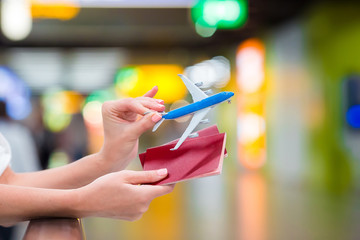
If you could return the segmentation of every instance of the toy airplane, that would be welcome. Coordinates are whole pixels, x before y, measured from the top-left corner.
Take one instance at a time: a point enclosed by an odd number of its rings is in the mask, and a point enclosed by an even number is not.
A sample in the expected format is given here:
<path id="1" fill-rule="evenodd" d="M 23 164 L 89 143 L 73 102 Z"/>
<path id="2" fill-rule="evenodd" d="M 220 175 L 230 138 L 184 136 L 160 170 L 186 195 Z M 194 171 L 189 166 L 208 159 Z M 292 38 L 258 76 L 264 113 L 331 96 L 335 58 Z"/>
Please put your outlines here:
<path id="1" fill-rule="evenodd" d="M 193 99 L 193 103 L 176 109 L 169 112 L 163 114 L 162 118 L 154 127 L 152 131 L 156 131 L 163 121 L 178 118 L 190 114 L 195 113 L 190 123 L 187 128 L 182 135 L 176 145 L 172 150 L 178 149 L 187 137 L 191 136 L 192 131 L 194 130 L 199 123 L 208 123 L 208 120 L 202 120 L 205 116 L 210 110 L 214 105 L 218 104 L 227 100 L 230 104 L 230 98 L 235 94 L 232 92 L 221 92 L 211 96 L 209 96 L 197 86 L 202 86 L 202 83 L 194 83 L 184 75 L 179 74 L 191 95 Z"/>

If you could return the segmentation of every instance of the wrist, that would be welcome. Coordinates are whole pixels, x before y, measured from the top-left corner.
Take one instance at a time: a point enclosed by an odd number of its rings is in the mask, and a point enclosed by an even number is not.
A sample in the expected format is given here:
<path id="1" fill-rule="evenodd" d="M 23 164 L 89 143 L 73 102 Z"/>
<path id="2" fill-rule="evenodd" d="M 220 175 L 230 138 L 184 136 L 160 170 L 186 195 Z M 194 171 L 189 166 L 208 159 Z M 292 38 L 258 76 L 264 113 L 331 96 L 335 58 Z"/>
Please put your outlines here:
<path id="1" fill-rule="evenodd" d="M 79 197 L 76 191 L 72 190 L 46 189 L 36 188 L 24 188 L 29 192 L 24 194 L 33 201 L 29 205 L 22 208 L 24 216 L 21 217 L 27 216 L 27 218 L 21 220 L 33 219 L 31 218 L 54 217 L 70 217 L 75 218 L 82 217 L 76 206 L 80 205 L 79 204 Z"/>
<path id="2" fill-rule="evenodd" d="M 127 167 L 128 163 L 135 158 L 137 157 L 131 152 L 128 154 L 124 153 L 124 149 L 123 151 L 121 144 L 119 147 L 119 144 L 115 145 L 104 143 L 102 149 L 98 152 L 100 161 L 102 166 L 103 167 L 107 169 L 107 173 L 123 170 Z"/>
<path id="3" fill-rule="evenodd" d="M 65 207 L 66 205 L 65 211 L 67 211 L 69 216 L 79 218 L 88 217 L 89 215 L 88 211 L 86 211 L 85 206 L 87 200 L 82 187 L 77 189 L 67 190 L 67 194 L 64 194 L 64 201 L 66 202 Z"/>
<path id="4" fill-rule="evenodd" d="M 114 156 L 116 152 L 115 150 L 110 148 L 104 144 L 100 151 L 94 155 L 96 155 L 96 163 L 98 168 L 105 174 L 112 172 L 115 164 L 116 164 L 116 160 Z"/>

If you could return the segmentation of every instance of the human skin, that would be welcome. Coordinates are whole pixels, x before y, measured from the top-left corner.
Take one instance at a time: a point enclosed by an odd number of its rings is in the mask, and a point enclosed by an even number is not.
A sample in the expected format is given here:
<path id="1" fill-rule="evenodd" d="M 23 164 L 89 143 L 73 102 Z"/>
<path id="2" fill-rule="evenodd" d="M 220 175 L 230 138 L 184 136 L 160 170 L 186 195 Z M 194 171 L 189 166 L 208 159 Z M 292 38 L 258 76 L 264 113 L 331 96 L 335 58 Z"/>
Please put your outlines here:
<path id="1" fill-rule="evenodd" d="M 157 91 L 157 87 L 155 87 L 142 97 L 117 100 L 104 103 L 102 109 L 104 133 L 104 143 L 102 149 L 97 153 L 89 155 L 63 167 L 28 173 L 14 173 L 9 166 L 0 177 L 0 224 L 7 226 L 17 222 L 35 218 L 54 216 L 59 217 L 84 217 L 95 216 L 122 219 L 131 221 L 139 219 L 149 206 L 150 202 L 155 198 L 171 192 L 175 185 L 161 186 L 156 186 L 145 184 L 158 181 L 167 176 L 167 170 L 163 169 L 156 171 L 132 171 L 124 170 L 128 163 L 136 157 L 138 149 L 138 139 L 141 134 L 153 127 L 161 118 L 157 111 L 164 111 L 163 100 L 153 99 Z M 149 111 L 153 113 L 144 115 L 144 113 Z"/>

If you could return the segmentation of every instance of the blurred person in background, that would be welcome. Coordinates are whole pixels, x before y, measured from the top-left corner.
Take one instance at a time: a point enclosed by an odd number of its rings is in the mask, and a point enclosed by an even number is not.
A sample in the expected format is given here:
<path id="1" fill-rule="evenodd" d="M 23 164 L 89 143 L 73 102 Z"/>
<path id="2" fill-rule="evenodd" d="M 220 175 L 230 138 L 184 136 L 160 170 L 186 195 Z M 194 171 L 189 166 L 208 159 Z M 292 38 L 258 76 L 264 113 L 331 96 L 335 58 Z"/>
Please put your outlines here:
<path id="1" fill-rule="evenodd" d="M 61 167 L 29 173 L 14 173 L 8 165 L 11 158 L 10 146 L 2 135 L 0 135 L 0 224 L 7 226 L 18 222 L 35 218 L 56 216 L 57 217 L 87 217 L 92 216 L 114 218 L 126 220 L 136 220 L 140 218 L 154 198 L 170 193 L 175 185 L 160 186 L 146 184 L 159 181 L 167 176 L 167 169 L 162 169 L 151 171 L 129 171 L 123 169 L 138 155 L 138 138 L 146 131 L 154 126 L 161 118 L 159 111 L 164 111 L 164 101 L 153 98 L 157 92 L 156 86 L 142 97 L 125 99 L 105 102 L 102 107 L 102 112 L 104 132 L 104 142 L 101 150 L 94 154 L 86 156 L 79 160 Z"/>
<path id="2" fill-rule="evenodd" d="M 12 150 L 12 155 L 11 168 L 16 172 L 22 173 L 27 172 L 31 172 L 40 170 L 40 165 L 38 157 L 34 140 L 29 130 L 24 126 L 17 122 L 12 120 L 7 114 L 6 103 L 5 101 L 0 101 L 0 132 L 7 140 Z M 17 239 L 16 235 L 21 234 L 26 230 L 26 225 L 20 224 L 15 227 L 5 228 L 0 226 L 0 240 L 7 239 Z"/>
<path id="3" fill-rule="evenodd" d="M 24 126 L 17 122 L 12 120 L 7 114 L 6 108 L 6 104 L 4 101 L 0 101 L 0 131 L 2 135 L 6 138 L 10 145 L 12 150 L 12 158 L 11 167 L 14 171 L 19 172 L 27 172 L 40 170 L 40 166 L 38 157 L 36 149 L 36 145 L 30 131 Z"/>
<path id="4" fill-rule="evenodd" d="M 56 148 L 56 134 L 49 130 L 44 126 L 43 117 L 44 113 L 43 108 L 39 99 L 36 98 L 32 100 L 32 109 L 30 114 L 23 122 L 26 127 L 31 131 L 36 144 L 37 149 L 37 153 L 40 163 L 41 169 L 47 169 L 48 167 L 49 161 L 51 154 Z M 79 159 L 82 157 L 86 154 L 77 158 L 75 159 Z M 74 131 L 74 129 L 71 130 Z"/>

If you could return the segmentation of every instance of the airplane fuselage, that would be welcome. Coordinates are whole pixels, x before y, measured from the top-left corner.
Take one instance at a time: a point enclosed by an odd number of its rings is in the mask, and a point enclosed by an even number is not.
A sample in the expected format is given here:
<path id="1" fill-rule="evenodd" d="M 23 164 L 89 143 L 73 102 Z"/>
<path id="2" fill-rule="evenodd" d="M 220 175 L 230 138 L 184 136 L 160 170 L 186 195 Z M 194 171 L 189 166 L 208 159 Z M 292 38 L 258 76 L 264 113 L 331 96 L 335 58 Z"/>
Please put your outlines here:
<path id="1" fill-rule="evenodd" d="M 164 115 L 163 116 L 164 119 L 173 119 L 181 117 L 195 112 L 205 108 L 210 107 L 217 104 L 227 100 L 233 96 L 235 94 L 232 92 L 221 92 L 214 95 L 213 95 L 201 100 L 177 109 L 171 111 Z"/>

